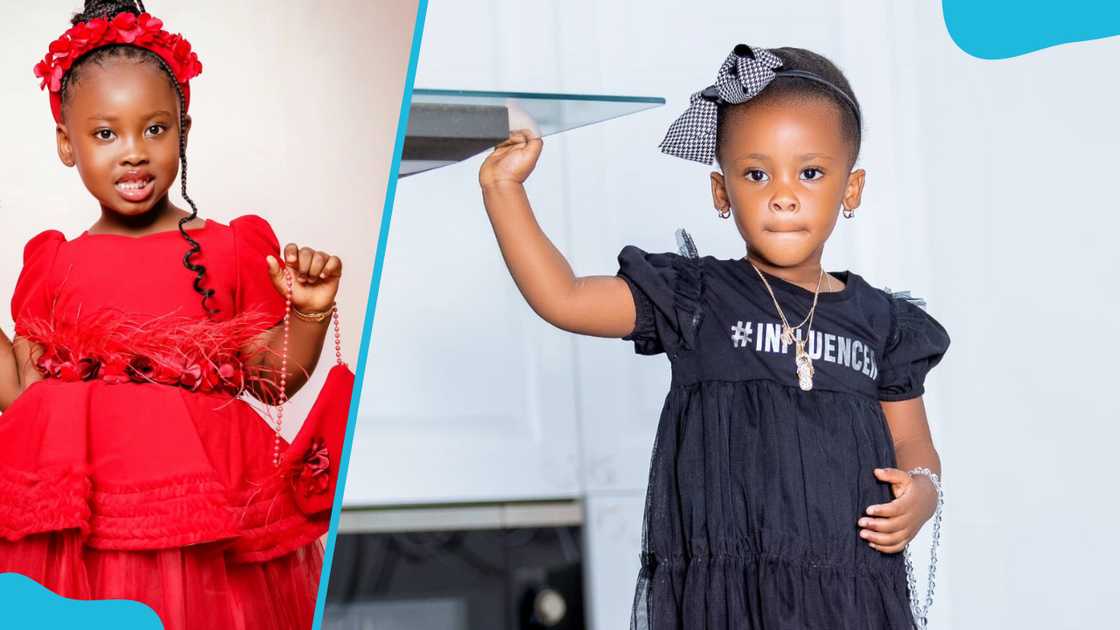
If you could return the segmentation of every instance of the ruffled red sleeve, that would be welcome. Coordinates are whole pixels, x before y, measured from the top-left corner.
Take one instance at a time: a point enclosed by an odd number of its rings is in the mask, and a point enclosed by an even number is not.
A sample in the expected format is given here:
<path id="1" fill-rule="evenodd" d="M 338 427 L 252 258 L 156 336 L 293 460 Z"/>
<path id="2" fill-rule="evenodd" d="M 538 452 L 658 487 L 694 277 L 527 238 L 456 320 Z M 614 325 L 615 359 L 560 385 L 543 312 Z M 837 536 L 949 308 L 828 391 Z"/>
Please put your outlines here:
<path id="1" fill-rule="evenodd" d="M 271 255 L 279 261 L 282 260 L 278 240 L 269 223 L 264 219 L 255 215 L 246 215 L 229 222 L 233 231 L 237 273 L 236 308 L 238 314 L 255 310 L 269 314 L 276 323 L 283 319 L 285 308 L 285 298 L 275 289 L 269 274 L 266 256 Z"/>
<path id="2" fill-rule="evenodd" d="M 15 322 L 15 335 L 24 336 L 24 322 L 31 318 L 44 319 L 49 316 L 53 299 L 52 280 L 52 270 L 59 246 L 65 241 L 64 235 L 56 230 L 47 230 L 30 239 L 25 246 L 23 256 L 23 266 L 16 285 L 11 304 L 13 321 Z"/>

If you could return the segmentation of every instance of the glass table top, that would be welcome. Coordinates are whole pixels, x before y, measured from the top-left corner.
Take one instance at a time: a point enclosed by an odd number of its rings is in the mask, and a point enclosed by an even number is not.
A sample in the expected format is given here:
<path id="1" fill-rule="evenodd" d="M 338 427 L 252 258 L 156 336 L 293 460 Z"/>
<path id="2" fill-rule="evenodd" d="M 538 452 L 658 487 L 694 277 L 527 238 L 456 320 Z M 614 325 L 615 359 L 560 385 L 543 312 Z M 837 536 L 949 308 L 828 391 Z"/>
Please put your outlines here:
<path id="1" fill-rule="evenodd" d="M 452 90 L 416 88 L 413 92 L 400 172 L 401 177 L 461 161 L 491 148 L 506 138 L 511 130 L 526 129 L 539 136 L 546 136 L 628 115 L 665 104 L 665 98 L 639 96 Z"/>

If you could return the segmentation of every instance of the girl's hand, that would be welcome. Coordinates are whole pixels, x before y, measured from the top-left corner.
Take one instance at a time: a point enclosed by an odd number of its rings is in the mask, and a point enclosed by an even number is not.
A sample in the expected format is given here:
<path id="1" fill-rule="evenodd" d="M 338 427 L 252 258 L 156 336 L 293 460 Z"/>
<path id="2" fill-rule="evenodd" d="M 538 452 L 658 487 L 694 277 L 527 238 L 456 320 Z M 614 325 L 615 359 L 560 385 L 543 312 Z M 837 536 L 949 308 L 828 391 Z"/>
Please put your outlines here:
<path id="1" fill-rule="evenodd" d="M 937 502 L 937 492 L 931 480 L 923 475 L 910 476 L 907 472 L 894 468 L 884 468 L 873 471 L 877 478 L 892 484 L 892 492 L 896 498 L 889 503 L 869 506 L 866 511 L 868 515 L 859 519 L 860 535 L 872 548 L 885 553 L 896 553 L 905 548 L 906 544 L 916 536 L 921 527 L 935 513 Z"/>
<path id="2" fill-rule="evenodd" d="M 533 170 L 542 150 L 543 140 L 538 137 L 533 137 L 527 130 L 516 130 L 488 156 L 480 168 L 479 177 L 480 185 L 484 187 L 504 182 L 522 184 Z"/>
<path id="3" fill-rule="evenodd" d="M 293 279 L 292 286 L 292 305 L 300 311 L 309 312 L 323 312 L 334 304 L 342 271 L 342 261 L 336 256 L 307 247 L 299 247 L 293 243 L 288 243 L 284 249 L 285 267 L 291 271 Z M 282 268 L 277 260 L 270 255 L 266 259 L 273 285 L 281 295 L 287 295 L 287 285 Z"/>

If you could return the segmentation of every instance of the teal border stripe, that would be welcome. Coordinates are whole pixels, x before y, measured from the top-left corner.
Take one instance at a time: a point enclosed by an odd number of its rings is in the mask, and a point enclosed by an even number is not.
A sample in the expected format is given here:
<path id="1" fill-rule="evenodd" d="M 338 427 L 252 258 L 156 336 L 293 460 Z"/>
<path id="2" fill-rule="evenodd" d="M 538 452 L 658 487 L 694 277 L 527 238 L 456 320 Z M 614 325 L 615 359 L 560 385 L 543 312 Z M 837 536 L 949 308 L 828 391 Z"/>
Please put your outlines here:
<path id="1" fill-rule="evenodd" d="M 312 630 L 321 629 L 338 527 L 359 403 L 361 397 L 362 383 L 370 345 L 372 326 L 389 233 L 393 205 L 406 132 L 428 0 L 419 0 L 408 67 L 398 121 L 394 152 L 388 179 L 372 276 L 355 375 L 355 385 L 352 396 L 338 479 L 325 551 Z"/>

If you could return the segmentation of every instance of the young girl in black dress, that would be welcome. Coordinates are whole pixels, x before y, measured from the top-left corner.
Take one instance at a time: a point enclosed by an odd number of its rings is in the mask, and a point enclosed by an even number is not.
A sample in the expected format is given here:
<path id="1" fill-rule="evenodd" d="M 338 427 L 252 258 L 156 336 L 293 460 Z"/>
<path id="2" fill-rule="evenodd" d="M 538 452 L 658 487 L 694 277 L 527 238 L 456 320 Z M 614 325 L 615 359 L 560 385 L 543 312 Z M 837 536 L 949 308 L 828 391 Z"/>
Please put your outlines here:
<path id="1" fill-rule="evenodd" d="M 874 288 L 853 272 L 823 272 L 821 255 L 840 214 L 851 219 L 860 203 L 866 172 L 854 168 L 862 138 L 859 103 L 842 73 L 827 58 L 799 48 L 761 49 L 740 45 L 725 59 L 714 85 L 691 96 L 689 109 L 673 124 L 661 146 L 666 153 L 719 166 L 711 175 L 712 203 L 722 219 L 732 218 L 745 243 L 746 256 L 727 260 L 700 256 L 683 232 L 682 254 L 650 254 L 630 245 L 621 251 L 618 276 L 577 277 L 536 223 L 522 184 L 534 168 L 543 142 L 517 131 L 485 160 L 479 175 L 486 208 L 510 272 L 530 306 L 549 323 L 575 333 L 632 340 L 639 354 L 666 353 L 672 365 L 672 383 L 661 416 L 650 470 L 642 567 L 631 625 L 641 629 L 899 629 L 925 625 L 925 606 L 918 604 L 908 556 L 899 553 L 940 508 L 939 459 L 931 439 L 922 399 L 924 375 L 939 361 L 950 343 L 945 330 L 912 301 Z"/>

